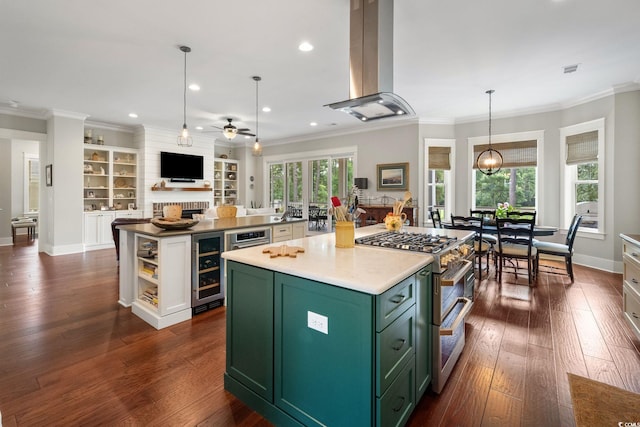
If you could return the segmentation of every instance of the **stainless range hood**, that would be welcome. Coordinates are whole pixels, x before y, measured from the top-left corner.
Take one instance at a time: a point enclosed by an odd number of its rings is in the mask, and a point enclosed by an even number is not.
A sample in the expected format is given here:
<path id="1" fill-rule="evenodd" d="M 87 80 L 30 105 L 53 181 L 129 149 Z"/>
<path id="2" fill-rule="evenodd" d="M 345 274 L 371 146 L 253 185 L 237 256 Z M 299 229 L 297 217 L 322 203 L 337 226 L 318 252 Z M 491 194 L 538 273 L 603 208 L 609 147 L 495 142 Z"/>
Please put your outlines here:
<path id="1" fill-rule="evenodd" d="M 345 112 L 363 121 L 368 121 L 391 117 L 416 115 L 409 104 L 399 96 L 393 93 L 393 0 L 350 0 L 350 99 L 343 101 L 327 104 L 331 108 Z"/>

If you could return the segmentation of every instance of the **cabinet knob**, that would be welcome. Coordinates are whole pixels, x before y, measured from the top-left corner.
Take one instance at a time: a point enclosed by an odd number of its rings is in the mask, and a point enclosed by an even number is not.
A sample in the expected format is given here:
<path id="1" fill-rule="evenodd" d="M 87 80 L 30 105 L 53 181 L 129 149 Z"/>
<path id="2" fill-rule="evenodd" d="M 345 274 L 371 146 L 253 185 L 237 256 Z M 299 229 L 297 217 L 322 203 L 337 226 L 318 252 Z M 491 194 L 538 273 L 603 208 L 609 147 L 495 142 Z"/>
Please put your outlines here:
<path id="1" fill-rule="evenodd" d="M 398 339 L 397 341 L 396 339 L 396 344 L 392 346 L 392 349 L 396 351 L 399 351 L 404 345 L 406 341 L 405 339 Z"/>
<path id="2" fill-rule="evenodd" d="M 398 412 L 402 409 L 404 405 L 405 399 L 403 396 L 398 396 L 397 403 L 392 409 L 394 412 Z"/>

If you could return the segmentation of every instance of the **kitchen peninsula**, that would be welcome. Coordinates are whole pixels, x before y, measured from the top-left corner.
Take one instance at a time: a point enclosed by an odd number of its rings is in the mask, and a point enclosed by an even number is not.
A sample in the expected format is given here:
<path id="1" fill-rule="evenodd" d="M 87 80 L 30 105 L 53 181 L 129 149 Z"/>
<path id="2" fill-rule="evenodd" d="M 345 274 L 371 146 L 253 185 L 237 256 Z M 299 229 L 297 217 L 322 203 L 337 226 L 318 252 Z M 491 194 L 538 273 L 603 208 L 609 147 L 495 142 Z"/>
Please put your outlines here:
<path id="1" fill-rule="evenodd" d="M 303 237 L 306 229 L 306 220 L 293 218 L 282 223 L 279 216 L 267 215 L 252 216 L 229 218 L 206 219 L 187 229 L 173 230 L 163 230 L 150 223 L 122 225 L 118 227 L 120 231 L 120 258 L 119 303 L 126 307 L 132 306 L 132 312 L 157 329 L 166 327 L 190 319 L 201 289 L 207 288 L 202 294 L 207 294 L 216 289 L 222 303 L 224 273 L 220 258 L 221 253 L 225 250 L 225 237 L 230 234 L 245 233 L 263 233 L 268 236 L 276 236 L 277 241 Z M 195 255 L 198 245 L 202 243 L 205 237 L 216 246 L 200 256 Z M 205 286 L 201 286 L 198 276 L 207 270 L 216 276 L 207 279 Z"/>
<path id="2" fill-rule="evenodd" d="M 261 246 L 223 253 L 227 263 L 227 335 L 225 388 L 249 406 L 278 426 L 346 425 L 379 426 L 404 425 L 431 381 L 432 363 L 432 330 L 430 325 L 432 309 L 431 255 L 358 245 L 353 248 L 335 248 L 335 235 L 331 233 L 286 242 L 305 250 L 296 257 L 270 257 Z M 384 231 L 380 224 L 356 229 L 356 238 Z M 426 233 L 433 229 L 408 227 L 407 231 Z M 453 231 L 463 237 L 469 233 Z"/>

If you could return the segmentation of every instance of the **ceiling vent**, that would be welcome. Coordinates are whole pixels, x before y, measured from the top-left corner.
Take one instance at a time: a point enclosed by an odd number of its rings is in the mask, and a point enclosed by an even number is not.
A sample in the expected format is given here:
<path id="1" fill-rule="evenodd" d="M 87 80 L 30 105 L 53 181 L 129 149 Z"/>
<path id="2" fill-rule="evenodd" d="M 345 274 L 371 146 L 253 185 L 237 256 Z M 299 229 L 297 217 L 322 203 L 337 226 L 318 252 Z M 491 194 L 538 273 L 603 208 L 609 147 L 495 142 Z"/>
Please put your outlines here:
<path id="1" fill-rule="evenodd" d="M 393 93 L 393 0 L 350 0 L 350 99 L 343 101 L 327 104 L 331 108 L 345 112 L 363 121 L 367 121 L 391 117 L 406 116 L 412 116 L 416 113 L 404 99 Z"/>

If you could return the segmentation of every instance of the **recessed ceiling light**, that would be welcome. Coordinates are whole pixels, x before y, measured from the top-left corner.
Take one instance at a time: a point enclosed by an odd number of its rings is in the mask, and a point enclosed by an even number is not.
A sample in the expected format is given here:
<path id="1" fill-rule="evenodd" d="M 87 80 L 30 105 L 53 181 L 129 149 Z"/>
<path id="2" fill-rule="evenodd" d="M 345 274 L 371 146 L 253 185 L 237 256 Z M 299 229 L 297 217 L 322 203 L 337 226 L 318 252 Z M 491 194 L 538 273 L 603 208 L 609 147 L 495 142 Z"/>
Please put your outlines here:
<path id="1" fill-rule="evenodd" d="M 299 50 L 304 52 L 308 52 L 313 50 L 314 48 L 314 46 L 310 44 L 311 43 L 304 41 L 306 42 L 302 42 L 298 47 Z"/>
<path id="2" fill-rule="evenodd" d="M 200 90 L 200 86 L 197 84 L 193 83 L 188 86 L 190 90 L 194 91 L 198 91 Z"/>
<path id="3" fill-rule="evenodd" d="M 129 113 L 128 116 L 132 118 L 138 118 L 138 115 L 135 113 Z"/>
<path id="4" fill-rule="evenodd" d="M 201 126 L 196 126 L 195 129 L 198 130 L 203 130 L 203 127 Z"/>
<path id="5" fill-rule="evenodd" d="M 318 123 L 316 122 L 310 122 L 310 126 L 317 126 Z"/>
<path id="6" fill-rule="evenodd" d="M 271 112 L 271 108 L 267 106 L 266 106 L 262 108 L 262 111 L 265 112 Z"/>

